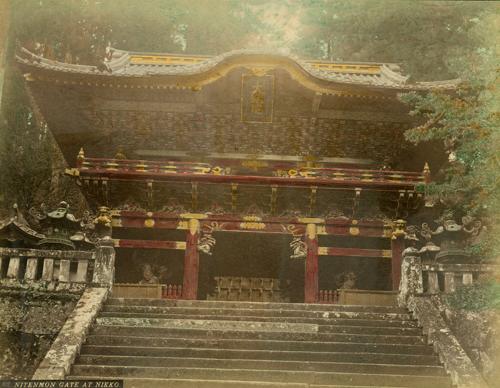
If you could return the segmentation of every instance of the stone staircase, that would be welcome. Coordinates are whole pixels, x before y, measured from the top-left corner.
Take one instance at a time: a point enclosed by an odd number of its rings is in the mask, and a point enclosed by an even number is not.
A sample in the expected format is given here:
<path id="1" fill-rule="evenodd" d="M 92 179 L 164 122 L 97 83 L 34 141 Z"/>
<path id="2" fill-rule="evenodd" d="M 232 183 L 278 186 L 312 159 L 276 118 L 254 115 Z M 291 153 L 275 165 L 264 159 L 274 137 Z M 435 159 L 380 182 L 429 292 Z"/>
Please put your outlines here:
<path id="1" fill-rule="evenodd" d="M 316 305 L 297 304 L 147 299 L 129 299 L 109 298 L 90 332 L 67 379 L 114 378 L 126 380 L 126 387 L 225 388 L 242 388 L 253 387 L 314 388 L 368 386 L 401 387 L 451 387 L 451 382 L 432 347 L 427 344 L 420 328 L 404 308 L 378 306 Z"/>

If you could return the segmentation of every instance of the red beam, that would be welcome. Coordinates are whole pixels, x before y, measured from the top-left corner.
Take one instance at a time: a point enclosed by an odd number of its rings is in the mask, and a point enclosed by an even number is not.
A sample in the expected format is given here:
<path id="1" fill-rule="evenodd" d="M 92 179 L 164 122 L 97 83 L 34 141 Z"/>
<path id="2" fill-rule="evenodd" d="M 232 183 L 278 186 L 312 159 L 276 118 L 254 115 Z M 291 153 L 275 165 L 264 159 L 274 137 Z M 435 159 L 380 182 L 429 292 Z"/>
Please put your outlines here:
<path id="1" fill-rule="evenodd" d="M 161 218 L 173 220 L 186 219 L 190 218 L 178 212 L 152 212 L 140 211 L 118 210 L 113 210 L 113 216 L 122 218 L 126 217 L 135 218 Z M 268 216 L 263 216 L 259 218 L 263 221 L 261 222 L 272 223 L 303 224 L 311 223 L 311 218 L 305 217 L 290 217 Z M 200 213 L 198 218 L 204 221 L 235 221 L 242 222 L 244 218 L 239 214 L 228 213 L 222 214 L 204 214 Z M 353 220 L 342 217 L 335 218 L 312 218 L 317 220 L 315 223 L 331 225 L 348 226 L 354 225 Z M 385 222 L 377 220 L 356 220 L 356 226 L 377 227 L 383 227 Z"/>
<path id="2" fill-rule="evenodd" d="M 220 166 L 235 166 L 240 167 L 246 159 L 217 158 L 216 156 L 211 156 L 211 160 L 217 160 L 217 163 L 207 163 L 190 161 L 170 160 L 121 159 L 99 158 L 91 158 L 85 157 L 76 160 L 86 169 L 104 170 L 109 169 L 134 170 L 138 168 L 150 171 L 164 171 L 173 170 L 179 172 L 185 172 L 189 169 L 204 168 L 212 168 Z M 422 179 L 424 174 L 420 172 L 396 170 L 367 169 L 363 166 L 350 163 L 336 163 L 325 161 L 321 161 L 322 167 L 298 167 L 297 164 L 300 160 L 293 161 L 275 160 L 258 160 L 267 164 L 259 169 L 264 171 L 287 170 L 296 170 L 299 172 L 332 172 L 356 175 L 367 174 L 382 176 L 400 175 Z M 279 154 L 275 156 L 279 159 Z"/>
<path id="3" fill-rule="evenodd" d="M 382 179 L 364 180 L 360 179 L 328 178 L 319 178 L 287 177 L 265 176 L 227 175 L 204 174 L 182 173 L 163 173 L 144 171 L 119 171 L 91 169 L 79 170 L 80 177 L 89 179 L 96 178 L 106 178 L 110 180 L 117 180 L 121 181 L 125 180 L 140 181 L 150 180 L 157 181 L 195 182 L 216 183 L 224 183 L 229 184 L 234 183 L 305 187 L 316 186 L 324 187 L 333 186 L 345 188 L 366 188 L 391 190 L 412 189 L 418 184 L 424 182 L 419 180 L 405 181 L 395 181 Z"/>
<path id="4" fill-rule="evenodd" d="M 235 221 L 218 222 L 212 220 L 201 220 L 200 224 L 202 229 L 208 227 L 212 228 L 216 222 L 215 231 L 225 231 L 229 232 L 233 231 L 263 233 L 290 234 L 303 234 L 305 230 L 305 224 L 283 223 L 279 223 L 259 221 L 252 222 L 244 221 L 235 222 Z M 369 227 L 348 225 L 344 226 L 324 225 L 318 224 L 318 235 L 323 235 L 353 237 L 371 237 L 380 238 L 387 237 L 384 233 L 383 227 Z M 113 218 L 113 227 L 140 228 L 168 229 L 172 230 L 179 229 L 187 230 L 187 224 L 182 224 L 182 218 L 175 221 L 155 218 L 148 219 L 140 218 L 121 217 L 119 218 Z"/>
<path id="5" fill-rule="evenodd" d="M 331 256 L 354 257 L 361 257 L 384 258 L 392 258 L 391 250 L 366 249 L 354 248 L 330 247 L 318 247 L 318 255 Z"/>
<path id="6" fill-rule="evenodd" d="M 312 220 L 318 225 L 318 235 L 346 236 L 377 237 L 389 237 L 386 233 L 383 221 L 356 221 L 343 218 L 335 219 L 284 217 L 260 217 L 253 221 L 245 220 L 241 215 L 229 214 L 218 215 L 198 214 L 197 216 L 203 228 L 216 226 L 216 231 L 232 231 L 292 234 L 303 234 L 305 230 L 305 225 Z M 155 213 L 120 211 L 114 211 L 113 216 L 113 227 L 169 229 L 187 229 L 187 219 L 189 214 L 154 212 Z"/>
<path id="7" fill-rule="evenodd" d="M 113 239 L 116 248 L 132 248 L 155 249 L 171 249 L 182 250 L 186 248 L 186 243 L 183 241 L 171 241 L 149 240 L 143 240 L 121 239 Z"/>
<path id="8" fill-rule="evenodd" d="M 384 233 L 383 225 L 375 226 L 365 226 L 357 224 L 355 225 L 350 224 L 341 226 L 337 225 L 326 225 L 324 234 L 328 235 L 337 236 L 349 236 L 372 237 L 387 237 Z M 320 231 L 319 234 L 323 234 Z"/>

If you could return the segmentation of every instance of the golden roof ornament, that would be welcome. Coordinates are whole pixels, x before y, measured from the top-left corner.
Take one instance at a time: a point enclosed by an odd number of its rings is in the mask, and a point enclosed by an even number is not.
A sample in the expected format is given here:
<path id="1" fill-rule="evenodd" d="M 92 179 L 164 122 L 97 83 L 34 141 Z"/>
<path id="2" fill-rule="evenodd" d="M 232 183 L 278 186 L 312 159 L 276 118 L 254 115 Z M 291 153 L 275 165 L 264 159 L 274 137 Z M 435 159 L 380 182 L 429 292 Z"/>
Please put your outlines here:
<path id="1" fill-rule="evenodd" d="M 428 162 L 425 162 L 425 164 L 423 170 L 424 181 L 427 185 L 430 181 L 430 177 L 431 173 L 430 168 Z"/>

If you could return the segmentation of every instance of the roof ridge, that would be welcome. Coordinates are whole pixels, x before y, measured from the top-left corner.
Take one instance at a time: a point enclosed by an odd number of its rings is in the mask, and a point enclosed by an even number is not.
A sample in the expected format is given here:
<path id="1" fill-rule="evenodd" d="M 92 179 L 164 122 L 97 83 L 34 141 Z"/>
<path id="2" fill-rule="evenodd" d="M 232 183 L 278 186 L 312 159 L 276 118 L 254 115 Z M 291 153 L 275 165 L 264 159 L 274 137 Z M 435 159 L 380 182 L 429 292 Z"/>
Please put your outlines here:
<path id="1" fill-rule="evenodd" d="M 141 63 L 140 59 L 134 63 L 134 55 L 127 51 L 108 47 L 106 56 L 101 65 L 95 66 L 72 64 L 45 58 L 22 48 L 15 57 L 19 62 L 28 65 L 55 71 L 94 74 L 104 76 L 124 76 L 137 77 L 154 75 L 159 76 L 190 76 L 204 73 L 211 70 L 225 62 L 231 60 L 237 65 L 236 57 L 252 55 L 266 57 L 265 66 L 271 64 L 282 65 L 295 66 L 317 80 L 342 84 L 361 85 L 393 89 L 453 89 L 461 80 L 450 80 L 412 83 L 407 83 L 408 77 L 398 72 L 399 66 L 395 64 L 357 64 L 361 66 L 367 66 L 363 69 L 357 68 L 355 63 L 338 64 L 334 63 L 325 63 L 325 66 L 319 66 L 313 62 L 301 59 L 283 50 L 268 50 L 246 49 L 233 50 L 213 57 L 202 57 L 203 60 L 186 63 L 153 63 L 146 61 Z M 242 62 L 242 66 L 248 65 Z"/>

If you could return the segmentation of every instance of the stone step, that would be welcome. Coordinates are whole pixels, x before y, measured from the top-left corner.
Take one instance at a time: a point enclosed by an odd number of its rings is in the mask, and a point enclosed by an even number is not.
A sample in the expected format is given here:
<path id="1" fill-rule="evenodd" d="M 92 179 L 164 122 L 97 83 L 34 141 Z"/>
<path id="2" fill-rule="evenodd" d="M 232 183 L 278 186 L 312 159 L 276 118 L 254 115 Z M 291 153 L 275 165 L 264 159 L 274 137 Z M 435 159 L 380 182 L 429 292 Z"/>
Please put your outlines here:
<path id="1" fill-rule="evenodd" d="M 418 327 L 417 321 L 413 320 L 356 319 L 352 318 L 327 318 L 321 317 L 317 318 L 313 317 L 285 317 L 263 316 L 250 315 L 251 311 L 248 312 L 249 315 L 240 316 L 228 315 L 220 315 L 210 314 L 206 315 L 200 314 L 179 314 L 175 312 L 162 313 L 150 312 L 109 311 L 105 310 L 100 313 L 100 317 L 147 318 L 159 318 L 174 319 L 178 318 L 210 320 L 229 320 L 273 322 L 286 320 L 287 323 L 311 323 L 321 325 L 329 325 L 333 322 L 341 322 L 348 325 L 355 324 L 359 322 L 368 325 L 400 326 L 411 327 Z"/>
<path id="2" fill-rule="evenodd" d="M 446 375 L 442 366 L 401 365 L 356 363 L 349 363 L 298 361 L 233 359 L 193 358 L 158 357 L 130 356 L 115 356 L 81 355 L 75 364 L 90 365 L 128 366 L 173 367 L 179 368 L 186 367 L 204 368 L 235 369 L 280 370 L 356 373 L 383 374 L 394 374 L 440 376 Z"/>
<path id="3" fill-rule="evenodd" d="M 103 317 L 96 320 L 97 324 L 112 325 L 122 325 L 142 327 L 188 328 L 212 330 L 230 330 L 260 332 L 283 332 L 281 331 L 316 333 L 320 330 L 317 324 L 298 323 L 287 323 L 286 320 L 275 322 L 257 322 L 243 321 L 221 320 L 207 320 L 185 319 L 181 318 L 173 319 L 137 318 L 127 318 Z"/>
<path id="4" fill-rule="evenodd" d="M 451 387 L 451 382 L 448 376 L 429 376 L 353 373 L 338 373 L 299 371 L 282 371 L 239 369 L 196 368 L 154 367 L 106 366 L 98 365 L 74 365 L 72 375 L 83 376 L 121 377 L 126 378 L 131 377 L 142 378 L 146 377 L 153 378 L 171 378 L 180 379 L 187 378 L 192 379 L 258 381 L 269 382 L 293 382 L 313 384 L 327 384 L 381 386 L 428 387 Z"/>
<path id="5" fill-rule="evenodd" d="M 167 337 L 184 338 L 199 338 L 210 339 L 214 338 L 237 339 L 283 340 L 308 341 L 335 342 L 341 342 L 382 343 L 421 344 L 425 344 L 425 337 L 416 335 L 411 336 L 401 335 L 385 335 L 333 333 L 329 334 L 317 333 L 277 332 L 260 332 L 238 331 L 216 330 L 190 329 L 168 329 Z M 91 334 L 96 335 L 111 336 L 134 336 L 158 338 L 158 335 L 149 335 L 143 331 L 141 327 L 129 327 L 129 330 L 124 330 L 124 326 L 106 326 L 100 325 L 91 330 Z"/>
<path id="6" fill-rule="evenodd" d="M 304 361 L 331 362 L 364 363 L 401 364 L 402 365 L 439 365 L 439 358 L 434 354 L 402 354 L 373 352 L 351 351 L 340 351 L 328 352 L 306 351 L 261 350 L 231 349 L 216 349 L 208 347 L 195 348 L 158 347 L 154 348 L 126 346 L 113 346 L 102 344 L 91 345 L 87 343 L 81 347 L 80 355 L 87 355 L 150 356 L 159 357 L 190 358 L 244 359 Z"/>
<path id="7" fill-rule="evenodd" d="M 207 320 L 185 319 L 180 318 L 176 319 L 136 318 L 103 317 L 95 319 L 98 325 L 117 326 L 131 326 L 140 327 L 145 329 L 153 327 L 157 328 L 174 329 L 194 329 L 215 330 L 265 332 L 265 331 L 280 332 L 286 331 L 293 332 L 318 333 L 334 333 L 338 332 L 338 327 L 330 325 L 322 325 L 302 323 L 270 322 L 237 321 L 227 320 Z M 410 333 L 416 335 L 421 334 L 421 330 L 414 328 L 399 328 L 400 333 L 406 332 L 407 336 Z M 360 333 L 368 333 L 372 328 L 366 327 Z"/>
<path id="8" fill-rule="evenodd" d="M 217 301 L 185 300 L 151 299 L 143 298 L 115 298 L 111 297 L 107 301 L 106 305 L 133 305 L 169 307 L 190 307 L 211 308 L 256 309 L 287 310 L 320 311 L 347 311 L 391 313 L 399 313 L 404 314 L 409 312 L 404 308 L 389 306 L 353 305 L 325 304 L 284 303 L 264 302 Z"/>
<path id="9" fill-rule="evenodd" d="M 126 305 L 117 305 L 108 304 L 104 306 L 103 312 L 109 312 L 113 311 L 124 312 L 146 313 L 167 314 L 192 315 L 247 316 L 278 317 L 285 319 L 291 317 L 308 318 L 346 318 L 355 319 L 400 320 L 411 321 L 413 317 L 407 312 L 403 313 L 362 311 L 328 311 L 298 310 L 290 308 L 271 309 L 269 308 L 235 308 L 205 307 L 195 306 L 191 307 L 177 306 L 148 306 L 128 304 Z"/>
<path id="10" fill-rule="evenodd" d="M 243 381 L 227 380 L 171 379 L 137 378 L 125 378 L 125 388 L 363 388 L 363 386 L 343 385 L 320 385 L 303 383 L 269 382 L 257 382 Z M 67 379 L 78 380 L 99 379 L 99 376 L 80 376 L 70 375 Z M 390 388 L 402 388 L 392 386 Z"/>
<path id="11" fill-rule="evenodd" d="M 190 333 L 194 330 L 199 330 L 217 333 L 219 332 L 230 333 L 236 332 L 245 335 L 243 331 L 232 330 L 226 329 L 222 330 L 210 329 L 201 329 L 181 327 L 174 327 L 170 328 L 166 327 L 136 326 L 128 326 L 122 323 L 117 322 L 113 322 L 113 325 L 106 325 L 100 322 L 99 317 L 95 326 L 95 330 L 100 330 L 109 333 L 116 329 L 116 334 L 124 334 L 129 333 L 136 336 L 137 331 L 141 331 L 145 336 L 152 335 L 163 335 L 173 332 L 183 332 Z M 391 335 L 418 336 L 422 335 L 422 330 L 417 328 L 395 327 L 380 327 L 358 326 L 350 326 L 332 325 L 330 326 L 322 325 L 318 327 L 318 334 L 339 334 L 337 333 L 349 334 Z M 254 333 L 257 335 L 264 332 Z"/>
<path id="12" fill-rule="evenodd" d="M 289 341 L 264 340 L 248 339 L 207 339 L 164 337 L 160 338 L 146 337 L 120 337 L 116 336 L 102 337 L 89 336 L 87 343 L 94 345 L 125 346 L 136 346 L 148 349 L 152 352 L 165 347 L 187 347 L 221 349 L 273 350 L 296 351 L 333 352 L 361 352 L 380 353 L 403 354 L 417 354 L 428 355 L 433 353 L 433 348 L 428 345 L 389 344 L 335 342 Z"/>

